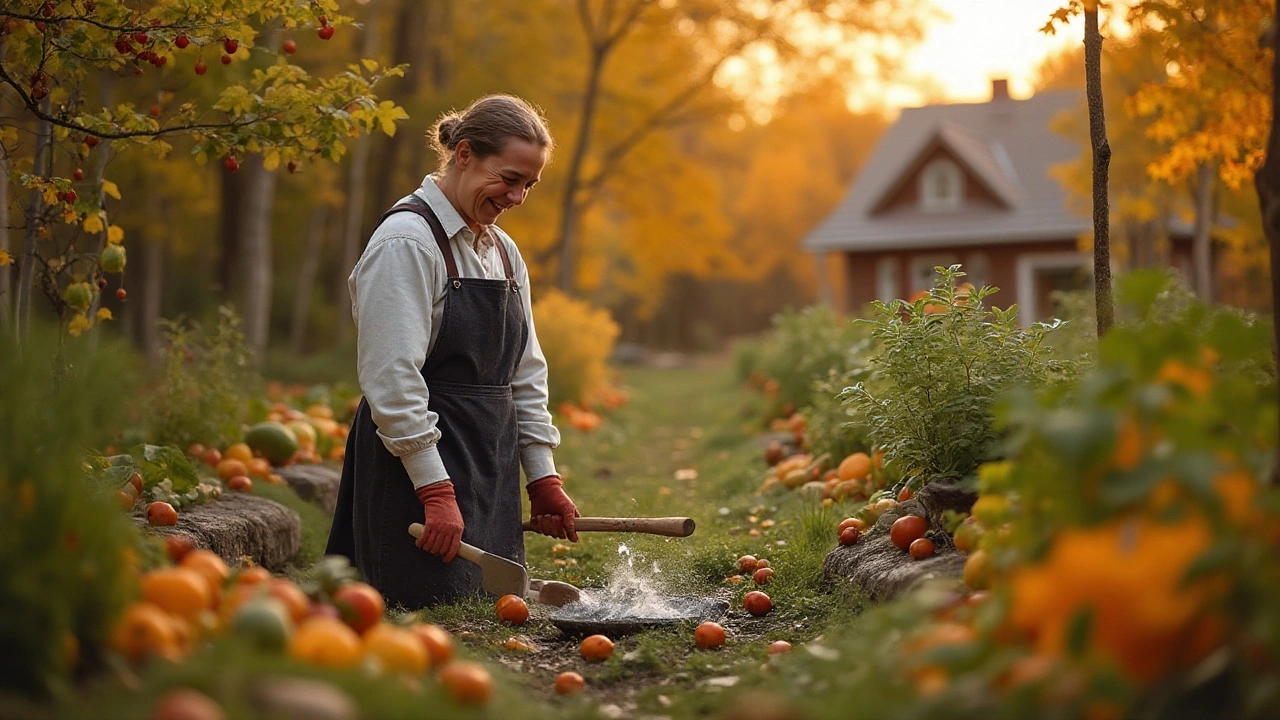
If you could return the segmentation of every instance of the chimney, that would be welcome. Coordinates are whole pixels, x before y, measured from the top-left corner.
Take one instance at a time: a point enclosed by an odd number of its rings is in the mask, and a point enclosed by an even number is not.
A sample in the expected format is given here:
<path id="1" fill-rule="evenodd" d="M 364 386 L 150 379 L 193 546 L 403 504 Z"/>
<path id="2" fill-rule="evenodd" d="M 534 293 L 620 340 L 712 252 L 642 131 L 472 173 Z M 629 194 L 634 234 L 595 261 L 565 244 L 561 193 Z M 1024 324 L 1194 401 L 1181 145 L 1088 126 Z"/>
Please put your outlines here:
<path id="1" fill-rule="evenodd" d="M 1009 93 L 1008 79 L 1004 78 L 992 79 L 992 102 L 1011 99 Z"/>

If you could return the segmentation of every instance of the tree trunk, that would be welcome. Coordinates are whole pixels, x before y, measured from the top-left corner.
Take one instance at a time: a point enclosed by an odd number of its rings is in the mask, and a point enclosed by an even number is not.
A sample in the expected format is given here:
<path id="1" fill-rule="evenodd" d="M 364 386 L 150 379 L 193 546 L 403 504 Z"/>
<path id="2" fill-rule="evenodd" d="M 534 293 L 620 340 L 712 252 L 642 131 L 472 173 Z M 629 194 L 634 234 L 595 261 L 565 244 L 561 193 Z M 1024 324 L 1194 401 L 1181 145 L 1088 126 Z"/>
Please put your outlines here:
<path id="1" fill-rule="evenodd" d="M 10 204 L 8 174 L 9 169 L 7 152 L 0 148 L 0 252 L 11 254 L 9 230 L 10 218 L 9 210 Z M 12 272 L 10 267 L 4 265 L 0 270 L 0 329 L 8 329 L 11 320 Z M 0 106 L 4 100 L 4 88 L 0 88 Z"/>
<path id="2" fill-rule="evenodd" d="M 241 171 L 246 173 L 240 249 L 241 275 L 243 282 L 243 313 L 246 344 L 256 353 L 256 361 L 260 363 L 265 356 L 268 342 L 272 285 L 271 229 L 272 211 L 277 175 L 264 169 L 262 156 L 255 154 L 244 161 Z"/>
<path id="3" fill-rule="evenodd" d="M 371 138 L 366 134 L 362 134 L 354 140 L 349 162 L 348 182 L 343 229 L 340 272 L 349 272 L 359 258 L 364 232 L 364 217 L 368 166 L 371 152 Z M 360 58 L 372 58 L 379 47 L 378 37 L 385 1 L 369 0 Z M 338 309 L 336 336 L 339 343 L 344 344 L 349 340 L 351 331 L 350 312 L 350 299 L 347 292 L 338 292 L 335 299 Z M 300 328 L 295 323 L 291 333 L 291 347 L 293 343 L 293 336 Z M 311 288 L 307 287 L 308 301 Z M 295 321 L 297 308 L 295 303 Z"/>
<path id="4" fill-rule="evenodd" d="M 20 269 L 16 311 L 16 330 L 19 343 L 28 338 L 34 281 L 36 247 L 42 226 L 42 216 L 45 206 L 42 194 L 39 190 L 31 190 L 27 215 L 25 244 Z M 33 172 L 44 179 L 49 177 L 52 158 L 52 124 L 46 120 L 39 120 L 38 127 Z M 46 95 L 41 104 L 42 112 L 47 115 L 51 112 L 51 101 Z"/>
<path id="5" fill-rule="evenodd" d="M 1273 50 L 1272 71 L 1272 117 L 1265 162 L 1255 177 L 1255 188 L 1258 195 L 1262 218 L 1262 227 L 1269 247 L 1272 300 L 1273 350 L 1280 351 L 1280 322 L 1275 322 L 1274 318 L 1280 318 L 1280 114 L 1280 30 L 1280 13 L 1273 17 L 1268 39 Z M 1270 481 L 1273 486 L 1280 485 L 1280 442 L 1277 442 L 1277 448 L 1271 469 Z"/>
<path id="6" fill-rule="evenodd" d="M 325 239 L 325 231 L 328 208 L 323 204 L 318 204 L 313 210 L 298 275 L 292 310 L 289 345 L 291 352 L 295 355 L 301 355 L 304 351 L 312 296 Z M 351 323 L 339 322 L 339 326 L 346 326 Z M 345 305 L 349 314 L 349 301 Z"/>
<path id="7" fill-rule="evenodd" d="M 559 288 L 566 293 L 572 293 L 575 276 L 575 236 L 577 227 L 578 193 L 583 164 L 590 144 L 593 123 L 599 94 L 601 77 L 607 50 L 593 43 L 579 124 L 579 128 L 570 162 L 561 204 L 561 214 L 556 245 L 559 256 Z"/>
<path id="8" fill-rule="evenodd" d="M 1108 176 L 1111 151 L 1107 141 L 1101 75 L 1101 60 L 1102 38 L 1099 28 L 1097 2 L 1085 2 L 1085 64 L 1093 170 L 1094 280 L 1098 338 L 1104 336 L 1114 322 L 1114 314 L 1110 260 Z"/>
<path id="9" fill-rule="evenodd" d="M 163 284 L 166 250 L 164 238 L 152 233 L 141 238 L 143 257 L 142 269 L 143 275 L 138 319 L 139 337 L 149 367 L 158 367 L 162 361 L 163 341 L 160 324 L 163 295 Z M 165 217 L 167 210 L 161 203 L 158 193 L 148 193 L 147 206 L 149 217 L 156 219 Z"/>
<path id="10" fill-rule="evenodd" d="M 1213 196 L 1216 171 L 1212 164 L 1204 163 L 1198 169 L 1194 191 L 1195 213 L 1192 251 L 1195 289 L 1201 300 L 1208 303 L 1213 301 L 1213 253 L 1211 232 L 1213 220 Z"/>

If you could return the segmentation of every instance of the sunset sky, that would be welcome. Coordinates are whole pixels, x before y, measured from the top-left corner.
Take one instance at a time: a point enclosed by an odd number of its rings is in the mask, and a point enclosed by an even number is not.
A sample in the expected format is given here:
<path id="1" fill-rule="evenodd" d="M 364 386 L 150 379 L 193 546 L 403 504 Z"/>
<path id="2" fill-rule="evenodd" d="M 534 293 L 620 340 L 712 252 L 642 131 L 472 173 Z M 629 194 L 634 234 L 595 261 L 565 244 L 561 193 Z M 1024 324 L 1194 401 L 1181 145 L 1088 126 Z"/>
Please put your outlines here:
<path id="1" fill-rule="evenodd" d="M 901 74 L 891 86 L 867 90 L 879 96 L 880 103 L 895 108 L 922 104 L 933 101 L 971 102 L 989 99 L 992 78 L 1003 77 L 1010 79 L 1010 92 L 1016 99 L 1030 95 L 1037 64 L 1044 58 L 1064 48 L 1082 43 L 1083 23 L 1078 18 L 1056 35 L 1045 35 L 1039 31 L 1053 11 L 1065 4 L 1065 0 L 932 0 L 948 17 L 934 23 L 927 29 L 924 41 L 911 52 Z M 861 104 L 861 98 L 853 97 L 850 103 Z"/>

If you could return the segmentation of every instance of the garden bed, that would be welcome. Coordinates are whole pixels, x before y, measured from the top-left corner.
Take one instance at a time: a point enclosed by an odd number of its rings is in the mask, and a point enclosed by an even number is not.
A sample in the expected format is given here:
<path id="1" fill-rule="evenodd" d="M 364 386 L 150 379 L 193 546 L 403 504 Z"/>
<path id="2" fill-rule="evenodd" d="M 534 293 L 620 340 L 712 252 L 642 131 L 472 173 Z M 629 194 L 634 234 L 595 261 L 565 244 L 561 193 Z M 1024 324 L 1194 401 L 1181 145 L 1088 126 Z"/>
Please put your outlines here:
<path id="1" fill-rule="evenodd" d="M 300 517 L 293 510 L 273 501 L 247 494 L 227 493 L 215 502 L 193 506 L 180 513 L 175 526 L 146 526 L 146 518 L 135 516 L 134 522 L 151 532 L 165 537 L 176 536 L 187 540 L 193 547 L 210 549 L 234 567 L 244 558 L 273 571 L 284 570 L 300 549 L 302 533 Z"/>

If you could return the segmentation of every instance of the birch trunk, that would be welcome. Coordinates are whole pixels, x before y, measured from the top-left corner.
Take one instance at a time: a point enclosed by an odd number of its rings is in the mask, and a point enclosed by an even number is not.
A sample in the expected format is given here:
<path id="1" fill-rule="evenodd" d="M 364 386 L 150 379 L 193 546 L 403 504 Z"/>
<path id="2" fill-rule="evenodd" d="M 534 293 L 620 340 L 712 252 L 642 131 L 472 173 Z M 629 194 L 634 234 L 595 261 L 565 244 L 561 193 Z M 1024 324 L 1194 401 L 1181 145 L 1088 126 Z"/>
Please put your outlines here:
<path id="1" fill-rule="evenodd" d="M 271 222 L 277 175 L 263 168 L 263 156 L 255 154 L 245 160 L 240 171 L 246 173 L 243 216 L 240 237 L 240 276 L 243 283 L 242 310 L 246 343 L 255 352 L 257 363 L 262 361 L 268 344 L 272 283 Z"/>
<path id="2" fill-rule="evenodd" d="M 1105 335 L 1114 322 L 1114 312 L 1110 258 L 1108 178 L 1111 153 L 1106 134 L 1104 106 L 1101 78 L 1101 60 L 1102 38 L 1099 27 L 1097 4 L 1086 2 L 1085 17 L 1085 51 L 1086 83 L 1093 168 L 1092 177 L 1093 186 L 1094 270 L 1097 333 L 1099 338 Z"/>

